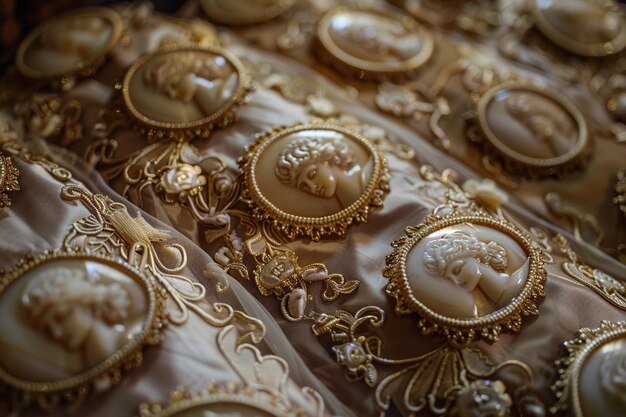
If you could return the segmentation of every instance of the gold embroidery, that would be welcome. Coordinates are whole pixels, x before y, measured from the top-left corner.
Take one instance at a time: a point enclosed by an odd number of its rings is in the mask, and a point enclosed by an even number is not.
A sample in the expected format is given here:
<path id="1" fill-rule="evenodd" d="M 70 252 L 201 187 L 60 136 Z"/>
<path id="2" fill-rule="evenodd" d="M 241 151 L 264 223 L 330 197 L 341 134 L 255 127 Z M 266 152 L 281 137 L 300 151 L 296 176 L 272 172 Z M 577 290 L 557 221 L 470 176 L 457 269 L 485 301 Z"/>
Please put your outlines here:
<path id="1" fill-rule="evenodd" d="M 19 171 L 9 156 L 6 156 L 0 152 L 0 209 L 4 207 L 11 206 L 12 203 L 7 192 L 13 192 L 21 190 L 18 181 Z"/>

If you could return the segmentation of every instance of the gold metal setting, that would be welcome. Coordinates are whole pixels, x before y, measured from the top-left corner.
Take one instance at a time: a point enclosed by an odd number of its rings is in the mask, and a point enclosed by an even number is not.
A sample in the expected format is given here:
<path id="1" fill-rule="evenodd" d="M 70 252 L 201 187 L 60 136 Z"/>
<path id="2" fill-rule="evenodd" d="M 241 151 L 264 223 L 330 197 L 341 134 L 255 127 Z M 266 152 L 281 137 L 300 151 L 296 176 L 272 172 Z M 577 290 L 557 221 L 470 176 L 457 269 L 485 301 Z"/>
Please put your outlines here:
<path id="1" fill-rule="evenodd" d="M 104 62 L 106 56 L 111 49 L 115 47 L 122 35 L 123 27 L 123 22 L 119 14 L 112 9 L 103 7 L 90 7 L 66 14 L 58 17 L 38 27 L 29 34 L 21 43 L 16 54 L 16 66 L 20 73 L 30 78 L 39 79 L 60 79 L 64 77 L 76 75 L 85 76 L 92 75 Z M 99 53 L 75 64 L 72 68 L 66 70 L 50 71 L 34 68 L 28 64 L 27 55 L 30 49 L 39 42 L 43 38 L 49 35 L 47 31 L 53 29 L 53 26 L 63 21 L 77 20 L 89 18 L 99 18 L 108 23 L 111 28 L 111 33 L 108 40 Z"/>
<path id="2" fill-rule="evenodd" d="M 585 166 L 591 156 L 591 140 L 589 136 L 587 124 L 583 115 L 571 101 L 553 89 L 524 81 L 509 81 L 492 87 L 478 97 L 474 111 L 470 112 L 468 118 L 469 125 L 468 136 L 470 140 L 483 146 L 485 156 L 493 164 L 500 166 L 503 171 L 514 177 L 518 177 L 535 179 L 543 177 L 562 177 Z M 493 130 L 487 115 L 490 104 L 500 96 L 513 91 L 518 91 L 541 96 L 552 102 L 561 108 L 571 120 L 577 131 L 574 145 L 566 152 L 552 157 L 541 158 L 529 156 L 513 149 L 499 136 Z M 545 129 L 545 133 L 549 135 L 550 129 L 543 127 L 536 127 Z M 539 140 L 539 134 L 533 135 Z M 552 126 L 553 131 L 557 126 Z"/>
<path id="3" fill-rule="evenodd" d="M 125 74 L 121 87 L 125 110 L 142 126 L 141 132 L 147 135 L 149 139 L 156 140 L 163 138 L 172 138 L 176 139 L 183 138 L 189 139 L 195 136 L 208 137 L 213 129 L 217 127 L 225 127 L 233 123 L 236 119 L 235 111 L 237 107 L 245 102 L 248 94 L 253 88 L 252 80 L 247 73 L 242 63 L 232 54 L 216 45 L 208 44 L 204 46 L 180 46 L 168 47 L 151 54 L 146 55 L 132 65 Z M 237 75 L 237 85 L 234 91 L 224 104 L 215 111 L 200 119 L 186 122 L 169 122 L 156 120 L 143 114 L 138 108 L 130 88 L 133 78 L 149 61 L 165 57 L 169 54 L 176 54 L 185 52 L 216 57 L 230 65 Z"/>
<path id="4" fill-rule="evenodd" d="M 618 53 L 626 47 L 626 19 L 618 3 L 611 0 L 603 1 L 608 7 L 614 7 L 613 13 L 619 15 L 621 23 L 619 32 L 616 37 L 606 42 L 592 43 L 586 43 L 573 39 L 560 31 L 552 25 L 543 12 L 540 3 L 544 3 L 540 0 L 532 0 L 531 11 L 534 22 L 543 35 L 560 47 L 572 53 L 586 57 L 599 57 L 611 55 Z M 593 20 L 594 16 L 589 17 Z M 601 4 L 602 2 L 595 2 Z"/>
<path id="5" fill-rule="evenodd" d="M 36 268 L 42 267 L 51 262 L 69 260 L 89 261 L 102 264 L 115 269 L 130 277 L 142 287 L 148 301 L 148 308 L 141 332 L 130 340 L 112 355 L 95 366 L 77 375 L 57 380 L 44 382 L 27 380 L 13 375 L 0 366 L 0 380 L 22 393 L 27 398 L 43 409 L 52 409 L 62 402 L 76 402 L 84 398 L 95 384 L 102 386 L 119 383 L 122 372 L 140 366 L 142 361 L 142 349 L 146 346 L 160 343 L 162 337 L 161 333 L 167 322 L 162 297 L 153 288 L 153 279 L 147 271 L 143 271 L 117 257 L 101 254 L 71 251 L 50 251 L 36 257 L 29 256 L 21 260 L 14 269 L 0 273 L 0 297 L 26 273 Z"/>
<path id="6" fill-rule="evenodd" d="M 7 192 L 12 192 L 21 190 L 18 181 L 19 171 L 10 157 L 0 153 L 0 209 L 3 207 L 11 206 L 12 203 Z"/>
<path id="7" fill-rule="evenodd" d="M 434 41 L 430 32 L 414 20 L 397 9 L 389 7 L 376 7 L 346 6 L 331 9 L 322 16 L 317 27 L 317 34 L 314 45 L 314 50 L 324 62 L 328 63 L 341 73 L 347 76 L 359 79 L 370 79 L 377 80 L 389 78 L 394 79 L 400 79 L 409 77 L 431 57 L 434 47 Z M 334 19 L 341 19 L 342 15 L 366 17 L 371 20 L 378 20 L 401 27 L 414 36 L 419 37 L 419 41 L 412 44 L 420 44 L 420 49 L 410 57 L 399 59 L 394 62 L 372 61 L 351 54 L 336 43 L 330 32 Z M 367 30 L 377 30 L 369 22 Z M 360 39 L 357 43 L 363 45 L 367 39 Z M 388 49 L 388 44 L 382 49 Z"/>
<path id="8" fill-rule="evenodd" d="M 257 6 L 254 1 L 251 3 L 243 1 L 223 0 L 201 0 L 200 4 L 203 10 L 209 18 L 222 24 L 233 25 L 249 25 L 261 23 L 277 17 L 291 8 L 294 4 L 296 0 L 275 0 L 269 5 L 262 4 L 262 10 L 254 10 Z"/>
<path id="9" fill-rule="evenodd" d="M 580 329 L 575 338 L 564 343 L 565 348 L 567 352 L 567 356 L 555 362 L 558 372 L 558 380 L 553 384 L 552 389 L 557 399 L 551 410 L 553 414 L 566 415 L 574 417 L 593 417 L 583 413 L 584 408 L 589 410 L 590 404 L 585 408 L 581 397 L 588 393 L 581 391 L 581 375 L 585 366 L 594 355 L 602 351 L 608 343 L 621 341 L 626 342 L 626 322 L 616 322 L 602 321 L 600 327 L 595 329 L 585 328 Z M 623 366 L 623 359 L 613 361 L 616 367 Z M 608 405 L 608 398 L 602 398 Z M 621 353 L 625 352 L 622 347 Z"/>
<path id="10" fill-rule="evenodd" d="M 259 135 L 257 142 L 249 148 L 246 156 L 239 161 L 244 182 L 243 193 L 243 199 L 247 201 L 255 219 L 264 222 L 269 222 L 276 229 L 283 233 L 291 240 L 303 235 L 317 242 L 323 236 L 331 235 L 342 236 L 346 234 L 348 226 L 355 222 L 366 222 L 370 211 L 375 208 L 381 207 L 383 196 L 389 189 L 388 179 L 389 175 L 385 159 L 381 152 L 362 135 L 344 127 L 328 124 L 297 124 L 289 127 L 281 126 L 277 127 L 268 132 Z M 256 171 L 260 164 L 260 159 L 266 149 L 274 143 L 290 135 L 309 131 L 328 131 L 338 133 L 366 149 L 373 160 L 371 174 L 366 186 L 358 199 L 342 210 L 331 214 L 318 217 L 294 215 L 277 207 L 276 202 L 269 200 L 259 186 L 259 180 Z"/>
<path id="11" fill-rule="evenodd" d="M 612 201 L 617 205 L 618 205 L 623 214 L 626 216 L 626 171 L 619 171 L 617 174 L 617 182 L 615 186 L 615 190 L 618 195 Z"/>

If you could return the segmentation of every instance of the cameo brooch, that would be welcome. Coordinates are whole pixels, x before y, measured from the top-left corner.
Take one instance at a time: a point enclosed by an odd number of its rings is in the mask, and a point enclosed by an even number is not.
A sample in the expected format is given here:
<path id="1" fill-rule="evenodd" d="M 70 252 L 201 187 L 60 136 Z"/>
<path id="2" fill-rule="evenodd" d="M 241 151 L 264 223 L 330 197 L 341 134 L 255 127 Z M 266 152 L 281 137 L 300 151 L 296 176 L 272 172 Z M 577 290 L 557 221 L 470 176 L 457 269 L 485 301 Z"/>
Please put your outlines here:
<path id="1" fill-rule="evenodd" d="M 226 126 L 235 121 L 235 108 L 245 101 L 247 94 L 252 88 L 252 82 L 246 72 L 242 63 L 233 55 L 218 46 L 179 46 L 161 50 L 143 57 L 128 70 L 121 85 L 124 106 L 133 119 L 139 124 L 150 139 L 169 138 L 191 138 L 195 136 L 208 136 L 213 128 Z"/>
<path id="2" fill-rule="evenodd" d="M 337 70 L 347 76 L 362 79 L 406 78 L 423 65 L 432 55 L 434 42 L 431 34 L 412 18 L 391 7 L 377 8 L 369 8 L 354 6 L 333 8 L 321 17 L 317 27 L 317 34 L 314 50 L 324 62 L 331 64 Z"/>
<path id="3" fill-rule="evenodd" d="M 533 0 L 531 8 L 532 17 L 537 28 L 543 35 L 555 44 L 569 52 L 577 55 L 591 57 L 598 57 L 616 54 L 626 47 L 626 20 L 619 4 L 613 0 L 582 0 L 562 2 L 554 1 Z"/>
<path id="4" fill-rule="evenodd" d="M 574 104 L 560 93 L 547 87 L 520 81 L 511 81 L 493 86 L 475 99 L 475 107 L 467 116 L 469 123 L 468 137 L 473 142 L 482 146 L 489 165 L 499 166 L 504 172 L 514 177 L 530 178 L 534 179 L 542 177 L 562 177 L 571 172 L 584 166 L 589 159 L 591 148 L 587 124 L 582 114 Z"/>
<path id="5" fill-rule="evenodd" d="M 16 54 L 16 65 L 19 72 L 24 76 L 35 79 L 46 79 L 61 80 L 66 77 L 75 76 L 90 76 L 103 64 L 108 53 L 117 44 L 121 37 L 123 29 L 122 18 L 113 9 L 101 7 L 93 7 L 84 9 L 57 17 L 38 27 L 29 34 L 21 43 Z"/>
<path id="6" fill-rule="evenodd" d="M 257 142 L 248 149 L 247 155 L 240 160 L 244 186 L 243 197 L 248 203 L 254 216 L 258 221 L 267 222 L 290 239 L 306 237 L 316 241 L 327 235 L 344 236 L 349 225 L 356 221 L 367 222 L 369 210 L 381 206 L 384 193 L 389 189 L 389 176 L 385 160 L 382 154 L 370 141 L 360 134 L 342 127 L 329 124 L 299 124 L 289 127 L 278 127 L 259 136 Z"/>
<path id="7" fill-rule="evenodd" d="M 80 401 L 92 388 L 99 392 L 120 381 L 120 372 L 139 366 L 142 360 L 142 347 L 160 342 L 161 330 L 165 323 L 165 315 L 161 298 L 154 290 L 151 277 L 123 260 L 110 256 L 72 252 L 55 251 L 46 253 L 38 257 L 25 259 L 14 269 L 0 275 L 0 306 L 3 331 L 0 336 L 0 381 L 21 393 L 42 408 L 51 409 L 63 401 Z"/>
<path id="8" fill-rule="evenodd" d="M 626 323 L 603 321 L 600 327 L 595 329 L 584 328 L 580 330 L 575 338 L 563 344 L 567 352 L 567 356 L 557 361 L 559 379 L 552 387 L 558 400 L 551 411 L 555 414 L 577 417 L 623 417 L 626 403 Z"/>

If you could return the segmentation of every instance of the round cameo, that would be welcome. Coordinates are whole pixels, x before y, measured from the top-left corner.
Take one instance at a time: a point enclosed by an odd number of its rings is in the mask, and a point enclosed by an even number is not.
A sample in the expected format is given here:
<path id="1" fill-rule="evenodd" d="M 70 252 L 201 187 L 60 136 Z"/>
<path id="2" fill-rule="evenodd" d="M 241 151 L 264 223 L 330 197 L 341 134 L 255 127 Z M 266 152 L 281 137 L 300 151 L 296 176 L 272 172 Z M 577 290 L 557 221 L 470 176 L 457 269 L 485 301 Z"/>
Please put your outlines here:
<path id="1" fill-rule="evenodd" d="M 328 61 L 347 75 L 359 78 L 379 78 L 405 76 L 414 71 L 429 59 L 433 50 L 433 39 L 429 32 L 410 17 L 390 8 L 379 8 L 340 7 L 328 11 L 321 19 L 318 25 L 315 51 L 321 54 L 322 59 Z"/>
<path id="2" fill-rule="evenodd" d="M 626 408 L 626 322 L 615 323 L 602 322 L 601 327 L 596 329 L 582 329 L 574 340 L 568 341 L 565 345 L 570 356 L 557 362 L 560 367 L 561 380 L 554 387 L 555 391 L 560 399 L 554 410 L 567 411 L 567 415 L 578 417 L 622 417 Z"/>
<path id="3" fill-rule="evenodd" d="M 542 33 L 554 43 L 570 52 L 583 56 L 604 56 L 614 54 L 622 50 L 626 45 L 626 21 L 624 12 L 619 3 L 613 0 L 570 0 L 566 1 L 552 0 L 533 0 L 533 15 L 537 26 Z"/>
<path id="4" fill-rule="evenodd" d="M 580 163 L 589 141 L 586 123 L 580 111 L 567 99 L 555 91 L 539 86 L 513 82 L 495 86 L 480 97 L 478 104 L 478 120 L 480 132 L 485 145 L 505 160 L 505 166 L 511 170 L 530 175 L 557 175 Z"/>
<path id="5" fill-rule="evenodd" d="M 9 385 L 27 392 L 33 397 L 64 394 L 77 390 L 84 390 L 97 380 L 103 382 L 109 375 L 137 364 L 139 351 L 143 345 L 154 338 L 157 319 L 157 302 L 149 279 L 128 264 L 108 258 L 88 255 L 53 253 L 21 264 L 18 268 L 0 277 L 0 379 Z"/>
<path id="6" fill-rule="evenodd" d="M 201 0 L 200 3 L 205 13 L 213 20 L 223 24 L 234 25 L 244 25 L 260 23 L 271 19 L 288 10 L 295 2 L 295 0 Z"/>
<path id="7" fill-rule="evenodd" d="M 21 44 L 16 55 L 16 64 L 19 71 L 27 77 L 40 79 L 45 78 L 55 78 L 75 74 L 88 73 L 101 65 L 106 55 L 117 44 L 122 32 L 122 21 L 119 15 L 111 9 L 98 7 L 94 7 L 61 16 L 53 19 L 31 32 Z"/>
<path id="8" fill-rule="evenodd" d="M 234 108 L 243 101 L 251 86 L 251 82 L 238 59 L 226 51 L 216 47 L 175 47 L 144 56 L 127 71 L 122 86 L 124 102 L 129 112 L 142 124 L 153 129 L 169 131 L 190 131 L 194 133 L 217 126 L 229 125 L 234 119 Z"/>
<path id="9" fill-rule="evenodd" d="M 388 188 L 388 175 L 383 155 L 365 137 L 342 127 L 330 125 L 298 125 L 290 127 L 280 127 L 262 135 L 241 163 L 244 172 L 246 193 L 255 216 L 261 220 L 269 219 L 291 238 L 301 234 L 317 240 L 327 234 L 344 235 L 348 225 L 355 220 L 366 221 L 369 209 L 382 205 L 382 195 Z"/>
<path id="10" fill-rule="evenodd" d="M 425 331 L 429 324 L 453 336 L 455 331 L 466 332 L 469 337 L 482 331 L 487 335 L 506 326 L 518 327 L 522 315 L 535 309 L 534 302 L 541 293 L 545 272 L 541 258 L 528 237 L 513 225 L 501 219 L 481 214 L 471 215 L 454 215 L 441 219 L 430 219 L 418 226 L 407 228 L 407 236 L 394 243 L 396 250 L 388 259 L 384 275 L 391 280 L 386 291 L 397 299 L 396 311 L 400 313 L 417 313 L 424 319 L 420 324 Z"/>

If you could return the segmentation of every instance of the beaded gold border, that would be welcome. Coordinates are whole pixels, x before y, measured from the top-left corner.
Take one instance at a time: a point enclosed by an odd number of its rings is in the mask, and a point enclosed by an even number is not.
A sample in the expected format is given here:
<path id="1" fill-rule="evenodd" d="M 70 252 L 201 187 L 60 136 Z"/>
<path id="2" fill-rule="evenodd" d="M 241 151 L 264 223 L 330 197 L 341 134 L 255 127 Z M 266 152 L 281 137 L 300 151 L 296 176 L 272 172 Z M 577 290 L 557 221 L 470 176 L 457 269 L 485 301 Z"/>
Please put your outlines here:
<path id="1" fill-rule="evenodd" d="M 15 60 L 18 71 L 22 74 L 30 78 L 39 79 L 46 79 L 61 78 L 75 74 L 89 76 L 99 68 L 104 62 L 105 58 L 109 51 L 115 47 L 122 35 L 124 25 L 121 17 L 115 10 L 104 7 L 89 7 L 61 15 L 35 28 L 20 44 L 17 51 Z M 44 33 L 47 28 L 52 24 L 64 19 L 80 17 L 97 16 L 108 20 L 112 26 L 112 30 L 111 37 L 106 47 L 100 55 L 87 62 L 84 62 L 74 70 L 67 72 L 52 73 L 35 70 L 29 67 L 24 60 L 25 55 L 28 49 L 37 38 Z"/>
<path id="2" fill-rule="evenodd" d="M 128 113 L 143 126 L 147 127 L 149 136 L 159 136 L 158 132 L 161 132 L 160 136 L 165 136 L 182 132 L 190 132 L 195 135 L 204 136 L 215 127 L 226 127 L 235 121 L 235 108 L 244 103 L 247 95 L 253 89 L 253 83 L 244 66 L 238 58 L 224 49 L 216 45 L 197 46 L 193 45 L 177 45 L 164 48 L 150 54 L 145 55 L 132 65 L 126 72 L 121 86 L 124 106 Z M 150 60 L 160 55 L 186 51 L 190 52 L 205 53 L 221 56 L 234 68 L 238 75 L 238 85 L 230 99 L 218 110 L 205 118 L 191 122 L 164 122 L 152 119 L 144 115 L 135 108 L 129 89 L 131 79 L 140 67 Z"/>
<path id="3" fill-rule="evenodd" d="M 538 29 L 551 41 L 560 47 L 575 54 L 586 57 L 599 57 L 611 55 L 618 53 L 626 47 L 626 18 L 622 13 L 622 24 L 619 34 L 612 40 L 608 42 L 594 43 L 585 43 L 574 40 L 570 38 L 554 28 L 552 26 L 545 17 L 541 9 L 538 5 L 538 0 L 533 0 L 531 7 L 531 14 Z"/>
<path id="4" fill-rule="evenodd" d="M 288 10 L 295 4 L 296 0 L 275 0 L 274 4 L 266 8 L 262 17 L 255 19 L 244 19 L 240 16 L 238 16 L 222 11 L 220 6 L 215 4 L 215 0 L 200 0 L 200 5 L 206 15 L 211 19 L 222 24 L 237 26 L 251 25 L 261 23 L 275 18 Z"/>
<path id="5" fill-rule="evenodd" d="M 618 322 L 602 321 L 600 327 L 595 329 L 583 328 L 578 331 L 575 338 L 564 343 L 568 356 L 555 361 L 558 372 L 559 378 L 551 387 L 557 399 L 550 411 L 554 414 L 561 413 L 576 417 L 585 417 L 582 411 L 579 387 L 579 380 L 581 371 L 587 359 L 605 344 L 621 339 L 626 339 L 626 322 Z"/>
<path id="6" fill-rule="evenodd" d="M 139 416 L 144 417 L 174 417 L 179 414 L 197 407 L 230 404 L 251 408 L 276 417 L 306 417 L 305 413 L 298 408 L 281 406 L 282 400 L 276 393 L 254 389 L 250 387 L 233 384 L 221 385 L 209 383 L 204 390 L 198 393 L 192 393 L 186 389 L 174 391 L 171 396 L 173 401 L 168 405 L 156 404 L 141 404 Z"/>
<path id="7" fill-rule="evenodd" d="M 321 60 L 328 63 L 341 73 L 349 77 L 360 79 L 402 79 L 409 76 L 429 60 L 433 53 L 434 47 L 434 41 L 430 32 L 411 17 L 389 6 L 381 7 L 347 6 L 342 6 L 331 9 L 324 14 L 318 23 L 315 41 L 313 45 L 313 51 L 318 54 Z M 422 41 L 422 47 L 418 54 L 394 68 L 384 63 L 375 63 L 354 57 L 344 51 L 335 44 L 327 29 L 337 13 L 351 12 L 364 12 L 379 15 L 396 20 L 399 24 L 416 31 Z"/>
<path id="8" fill-rule="evenodd" d="M 420 318 L 418 325 L 423 334 L 441 334 L 447 337 L 450 342 L 463 346 L 479 337 L 496 342 L 500 333 L 505 329 L 516 333 L 521 329 L 522 318 L 537 315 L 537 304 L 544 295 L 544 284 L 547 276 L 541 252 L 533 243 L 531 237 L 506 220 L 481 213 L 473 214 L 454 213 L 442 218 L 430 216 L 419 225 L 407 227 L 405 235 L 392 243 L 394 250 L 386 259 L 386 264 L 382 275 L 390 280 L 385 289 L 388 295 L 396 299 L 395 312 L 400 315 L 417 313 Z M 408 255 L 418 242 L 438 230 L 463 223 L 472 223 L 490 227 L 512 237 L 525 251 L 530 261 L 528 277 L 519 295 L 508 305 L 496 311 L 477 318 L 460 319 L 447 317 L 437 313 L 426 306 L 414 296 L 406 271 L 406 263 Z"/>
<path id="9" fill-rule="evenodd" d="M 580 111 L 570 100 L 551 88 L 524 81 L 507 81 L 490 88 L 479 97 L 476 104 L 476 118 L 473 122 L 483 140 L 481 141 L 487 154 L 496 154 L 504 160 L 506 169 L 509 173 L 518 174 L 530 178 L 553 176 L 561 177 L 570 172 L 585 165 L 589 158 L 591 151 L 591 142 L 588 131 L 588 127 L 584 117 Z M 512 150 L 497 137 L 490 128 L 487 118 L 487 108 L 496 95 L 503 90 L 525 90 L 542 95 L 562 106 L 576 124 L 578 135 L 575 147 L 567 153 L 554 158 L 532 158 Z"/>
<path id="10" fill-rule="evenodd" d="M 271 221 L 273 225 L 291 239 L 301 236 L 306 236 L 317 242 L 322 236 L 329 235 L 342 236 L 346 234 L 347 227 L 355 221 L 367 222 L 368 214 L 371 209 L 382 206 L 382 199 L 385 192 L 389 190 L 389 173 L 386 161 L 381 151 L 374 146 L 367 138 L 352 130 L 332 124 L 297 124 L 292 126 L 280 126 L 259 135 L 256 143 L 249 147 L 247 154 L 239 160 L 241 174 L 244 180 L 243 199 L 247 201 L 254 217 L 260 221 Z M 254 173 L 260 157 L 270 144 L 288 135 L 307 130 L 329 130 L 341 133 L 365 147 L 369 151 L 373 161 L 371 177 L 364 191 L 356 201 L 346 208 L 336 213 L 320 217 L 306 217 L 290 214 L 279 209 L 267 198 L 263 194 L 259 187 Z"/>
<path id="11" fill-rule="evenodd" d="M 92 368 L 78 375 L 56 381 L 46 382 L 30 381 L 14 376 L 0 367 L 0 381 L 28 395 L 30 399 L 35 399 L 41 408 L 53 408 L 61 398 L 67 400 L 83 398 L 98 379 L 108 376 L 114 383 L 119 382 L 121 372 L 140 366 L 142 359 L 142 350 L 144 346 L 158 344 L 161 339 L 161 332 L 166 320 L 165 308 L 160 296 L 155 290 L 150 277 L 133 266 L 122 260 L 111 256 L 79 252 L 53 251 L 44 253 L 36 257 L 28 257 L 21 260 L 15 268 L 6 272 L 0 272 L 0 298 L 7 288 L 27 272 L 46 263 L 58 260 L 84 260 L 104 264 L 120 271 L 133 279 L 144 288 L 148 301 L 148 310 L 141 333 L 111 356 Z"/>

